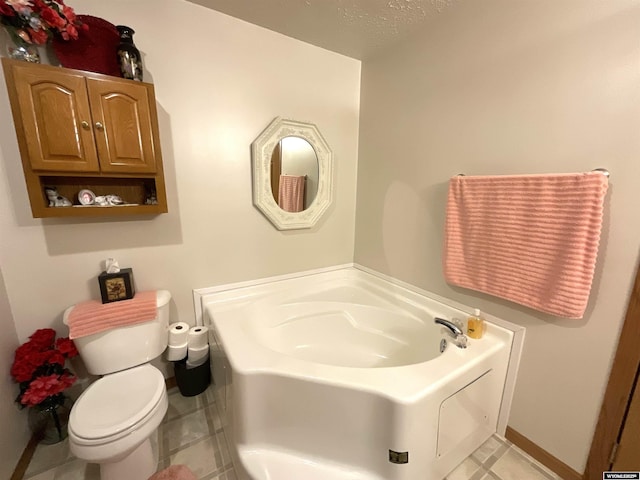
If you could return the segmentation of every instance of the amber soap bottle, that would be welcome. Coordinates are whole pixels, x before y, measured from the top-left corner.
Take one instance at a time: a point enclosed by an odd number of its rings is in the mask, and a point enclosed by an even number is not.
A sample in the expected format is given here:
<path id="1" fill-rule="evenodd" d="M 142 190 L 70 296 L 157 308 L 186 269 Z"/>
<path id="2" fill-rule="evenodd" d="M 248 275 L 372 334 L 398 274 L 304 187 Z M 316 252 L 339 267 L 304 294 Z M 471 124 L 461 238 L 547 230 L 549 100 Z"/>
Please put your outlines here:
<path id="1" fill-rule="evenodd" d="M 479 309 L 475 309 L 473 315 L 468 317 L 467 326 L 467 333 L 469 337 L 475 339 L 479 339 L 483 336 L 485 329 L 485 322 Z"/>

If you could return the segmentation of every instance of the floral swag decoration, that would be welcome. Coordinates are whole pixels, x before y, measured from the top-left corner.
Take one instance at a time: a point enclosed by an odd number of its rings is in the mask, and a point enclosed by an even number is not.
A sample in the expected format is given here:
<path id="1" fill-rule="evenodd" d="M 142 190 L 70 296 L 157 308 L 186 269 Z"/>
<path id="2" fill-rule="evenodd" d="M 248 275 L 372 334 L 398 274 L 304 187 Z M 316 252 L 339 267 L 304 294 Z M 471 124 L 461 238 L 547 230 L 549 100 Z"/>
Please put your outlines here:
<path id="1" fill-rule="evenodd" d="M 52 329 L 39 329 L 31 336 L 29 340 L 16 349 L 14 361 L 11 368 L 11 374 L 13 378 L 20 386 L 20 392 L 16 400 L 23 407 L 37 407 L 41 410 L 52 410 L 64 403 L 65 399 L 63 392 L 75 382 L 77 378 L 65 365 L 66 359 L 77 356 L 78 352 L 72 340 L 68 338 L 61 338 L 55 339 L 57 333 Z"/>
<path id="2" fill-rule="evenodd" d="M 16 43 L 24 42 L 28 44 L 35 44 L 42 45 L 48 43 L 54 36 L 58 36 L 64 40 L 74 40 L 78 38 L 78 29 L 88 30 L 88 26 L 77 20 L 74 10 L 65 4 L 63 0 L 0 0 L 0 23 L 5 27 Z"/>

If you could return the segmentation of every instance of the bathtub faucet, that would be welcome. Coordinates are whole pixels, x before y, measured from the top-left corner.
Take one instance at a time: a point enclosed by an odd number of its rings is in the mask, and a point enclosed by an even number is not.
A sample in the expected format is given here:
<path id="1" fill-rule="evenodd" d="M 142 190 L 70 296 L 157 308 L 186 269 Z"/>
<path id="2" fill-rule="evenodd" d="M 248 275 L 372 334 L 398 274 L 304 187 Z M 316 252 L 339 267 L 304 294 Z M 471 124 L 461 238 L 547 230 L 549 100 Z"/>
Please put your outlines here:
<path id="1" fill-rule="evenodd" d="M 437 317 L 433 318 L 435 323 L 444 326 L 454 338 L 454 343 L 457 347 L 462 348 L 467 348 L 467 337 L 463 332 L 461 327 L 452 321 Z"/>

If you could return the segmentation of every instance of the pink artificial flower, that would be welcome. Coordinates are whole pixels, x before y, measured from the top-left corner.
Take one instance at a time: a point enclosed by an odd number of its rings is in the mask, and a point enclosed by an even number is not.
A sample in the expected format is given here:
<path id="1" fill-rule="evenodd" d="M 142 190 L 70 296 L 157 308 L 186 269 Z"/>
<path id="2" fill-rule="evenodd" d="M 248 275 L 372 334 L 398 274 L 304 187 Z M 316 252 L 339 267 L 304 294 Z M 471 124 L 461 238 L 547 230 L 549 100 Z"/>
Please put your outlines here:
<path id="1" fill-rule="evenodd" d="M 20 400 L 23 405 L 34 406 L 39 404 L 49 397 L 60 393 L 70 386 L 75 382 L 76 377 L 68 374 L 62 375 L 53 374 L 46 376 L 38 377 L 32 381 Z"/>

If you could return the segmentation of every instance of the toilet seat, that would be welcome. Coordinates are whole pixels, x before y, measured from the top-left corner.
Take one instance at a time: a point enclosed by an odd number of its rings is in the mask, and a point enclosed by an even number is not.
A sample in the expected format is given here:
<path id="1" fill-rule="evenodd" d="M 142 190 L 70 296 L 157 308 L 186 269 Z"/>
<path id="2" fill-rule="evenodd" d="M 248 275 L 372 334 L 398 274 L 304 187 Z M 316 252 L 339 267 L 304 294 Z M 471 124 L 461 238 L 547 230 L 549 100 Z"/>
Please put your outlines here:
<path id="1" fill-rule="evenodd" d="M 159 370 L 148 364 L 136 367 L 104 376 L 89 386 L 76 402 L 70 414 L 69 429 L 75 443 L 85 445 L 97 445 L 112 442 L 140 428 L 151 418 L 155 417 L 162 400 L 167 394 L 163 375 Z"/>

